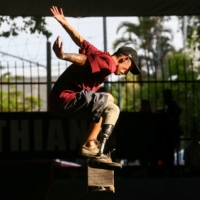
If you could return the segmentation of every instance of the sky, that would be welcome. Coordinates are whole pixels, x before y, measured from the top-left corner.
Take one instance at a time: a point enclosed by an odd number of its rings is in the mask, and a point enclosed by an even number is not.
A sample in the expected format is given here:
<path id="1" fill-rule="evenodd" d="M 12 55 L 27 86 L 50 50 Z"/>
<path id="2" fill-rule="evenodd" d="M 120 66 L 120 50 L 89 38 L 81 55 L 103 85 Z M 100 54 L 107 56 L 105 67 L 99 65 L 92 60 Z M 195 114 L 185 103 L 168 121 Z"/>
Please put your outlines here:
<path id="1" fill-rule="evenodd" d="M 9 63 L 21 61 L 17 59 L 10 56 L 3 55 L 1 52 L 9 53 L 9 54 L 29 60 L 33 62 L 37 62 L 43 65 L 46 65 L 46 44 L 47 40 L 45 36 L 40 35 L 36 34 L 32 35 L 27 33 L 21 33 L 16 37 L 4 38 L 0 37 L 0 59 L 1 63 L 9 62 Z M 69 22 L 84 38 L 90 42 L 95 46 L 101 50 L 104 50 L 103 33 L 103 17 L 97 17 L 77 18 L 67 17 Z M 47 25 L 47 29 L 51 31 L 52 35 L 49 39 L 49 43 L 50 41 L 52 46 L 57 36 L 60 36 L 63 43 L 63 48 L 64 52 L 70 52 L 74 53 L 78 52 L 78 48 L 71 39 L 60 24 L 52 17 L 46 17 Z M 117 28 L 121 23 L 126 21 L 130 22 L 137 23 L 137 17 L 106 17 L 107 43 L 107 51 L 112 54 L 114 51 L 113 46 L 113 42 L 118 38 L 120 38 L 122 32 L 116 33 Z M 178 24 L 176 16 L 172 16 L 170 21 L 165 24 L 165 28 L 171 28 L 173 32 L 174 37 L 173 42 L 177 50 L 183 46 L 183 42 L 182 35 L 180 31 L 178 33 Z M 52 61 L 53 74 L 57 72 L 56 67 L 59 61 L 63 71 L 66 67 L 67 62 L 58 60 L 53 51 L 51 51 L 52 55 Z M 6 30 L 7 26 L 3 25 L 5 26 L 1 26 L 0 31 Z M 19 19 L 17 23 L 22 23 Z"/>

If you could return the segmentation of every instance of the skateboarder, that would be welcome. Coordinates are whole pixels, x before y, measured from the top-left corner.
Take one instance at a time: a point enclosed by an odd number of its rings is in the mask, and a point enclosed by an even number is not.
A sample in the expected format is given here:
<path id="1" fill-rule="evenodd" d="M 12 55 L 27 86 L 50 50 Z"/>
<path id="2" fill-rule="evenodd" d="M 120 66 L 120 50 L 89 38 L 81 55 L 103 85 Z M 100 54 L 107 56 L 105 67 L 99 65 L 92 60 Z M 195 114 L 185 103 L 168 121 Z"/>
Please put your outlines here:
<path id="1" fill-rule="evenodd" d="M 90 125 L 88 133 L 84 143 L 81 148 L 81 155 L 89 157 L 93 157 L 93 161 L 102 164 L 102 166 L 111 166 L 114 168 L 122 168 L 121 164 L 112 162 L 110 156 L 103 154 L 105 143 L 111 134 L 118 118 L 120 111 L 118 107 L 114 102 L 114 98 L 111 94 L 103 92 L 96 92 L 100 87 L 101 84 L 107 79 L 109 75 L 113 73 L 116 75 L 127 75 L 129 71 L 133 74 L 137 75 L 141 73 L 138 67 L 138 57 L 136 51 L 130 47 L 121 47 L 112 56 L 107 52 L 103 52 L 95 47 L 83 38 L 68 22 L 62 10 L 57 8 L 56 6 L 52 6 L 50 9 L 54 17 L 63 27 L 77 46 L 79 47 L 79 54 L 75 53 L 64 53 L 62 48 L 63 44 L 58 36 L 53 45 L 53 49 L 57 57 L 63 60 L 70 61 L 72 64 L 63 72 L 54 85 L 51 92 L 48 100 L 49 102 L 49 111 L 57 116 L 62 117 L 79 120 L 90 120 Z M 97 141 L 97 137 L 101 131 L 102 138 L 100 142 Z"/>

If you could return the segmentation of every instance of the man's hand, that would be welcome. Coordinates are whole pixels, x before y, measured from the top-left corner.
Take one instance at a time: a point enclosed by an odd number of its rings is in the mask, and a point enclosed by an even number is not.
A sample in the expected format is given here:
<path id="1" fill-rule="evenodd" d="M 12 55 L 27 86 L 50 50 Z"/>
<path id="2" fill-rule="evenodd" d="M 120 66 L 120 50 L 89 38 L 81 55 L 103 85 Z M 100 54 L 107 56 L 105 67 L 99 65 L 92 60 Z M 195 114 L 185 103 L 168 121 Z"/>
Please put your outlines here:
<path id="1" fill-rule="evenodd" d="M 69 61 L 77 65 L 83 66 L 85 65 L 89 65 L 89 61 L 87 60 L 87 56 L 83 54 L 68 53 L 64 53 L 62 49 L 63 43 L 61 41 L 59 36 L 58 36 L 53 45 L 53 49 L 55 53 L 58 58 L 64 60 Z"/>
<path id="2" fill-rule="evenodd" d="M 81 43 L 83 42 L 84 38 L 69 24 L 64 15 L 63 12 L 62 8 L 60 8 L 60 12 L 56 6 L 52 6 L 50 9 L 52 13 L 54 18 L 60 23 L 67 32 L 72 39 L 75 43 L 77 46 L 81 47 Z"/>
<path id="3" fill-rule="evenodd" d="M 61 9 L 60 7 L 60 12 L 56 6 L 52 6 L 50 9 L 52 13 L 54 18 L 62 25 L 63 25 L 67 23 L 68 23 L 63 13 L 62 7 Z"/>
<path id="4" fill-rule="evenodd" d="M 63 59 L 63 57 L 64 53 L 62 49 L 63 43 L 61 41 L 59 36 L 58 36 L 53 45 L 53 49 L 56 55 L 59 59 Z"/>

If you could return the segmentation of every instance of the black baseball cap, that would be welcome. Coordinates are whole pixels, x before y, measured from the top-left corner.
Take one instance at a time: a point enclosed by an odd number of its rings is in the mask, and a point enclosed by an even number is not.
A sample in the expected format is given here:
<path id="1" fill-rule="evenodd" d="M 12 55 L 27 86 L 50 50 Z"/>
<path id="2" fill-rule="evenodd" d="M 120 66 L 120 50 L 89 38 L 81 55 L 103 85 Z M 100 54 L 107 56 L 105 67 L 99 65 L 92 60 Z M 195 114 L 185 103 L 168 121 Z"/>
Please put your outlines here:
<path id="1" fill-rule="evenodd" d="M 133 70 L 132 68 L 131 73 L 135 75 L 139 75 L 141 73 L 139 68 L 138 65 L 139 60 L 138 57 L 137 53 L 133 48 L 125 46 L 121 47 L 116 51 L 119 53 L 121 53 L 129 57 L 132 62 L 133 63 L 135 67 L 133 67 Z"/>

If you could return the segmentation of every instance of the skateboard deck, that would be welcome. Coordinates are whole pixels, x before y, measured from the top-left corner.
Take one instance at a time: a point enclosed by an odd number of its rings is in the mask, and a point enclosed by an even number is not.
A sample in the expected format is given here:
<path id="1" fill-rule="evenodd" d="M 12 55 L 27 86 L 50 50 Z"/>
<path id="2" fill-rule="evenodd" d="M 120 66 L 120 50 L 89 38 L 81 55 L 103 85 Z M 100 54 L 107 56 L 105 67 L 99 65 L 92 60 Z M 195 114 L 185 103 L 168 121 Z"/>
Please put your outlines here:
<path id="1" fill-rule="evenodd" d="M 115 192 L 114 181 L 114 170 L 101 169 L 97 168 L 93 168 L 89 166 L 87 166 L 87 183 L 88 181 L 87 193 L 96 192 L 102 191 L 103 193 L 105 191 L 114 193 Z"/>

